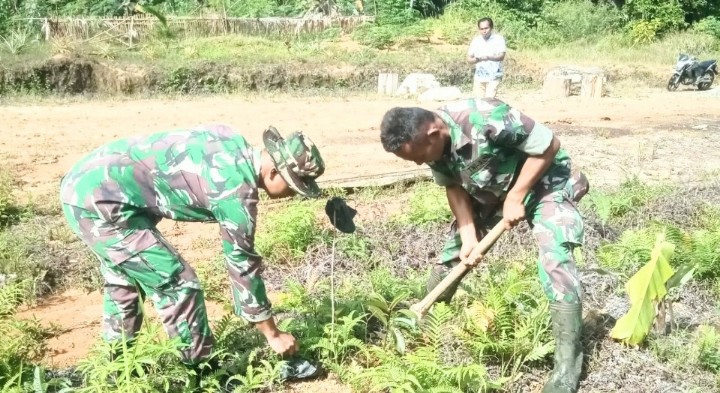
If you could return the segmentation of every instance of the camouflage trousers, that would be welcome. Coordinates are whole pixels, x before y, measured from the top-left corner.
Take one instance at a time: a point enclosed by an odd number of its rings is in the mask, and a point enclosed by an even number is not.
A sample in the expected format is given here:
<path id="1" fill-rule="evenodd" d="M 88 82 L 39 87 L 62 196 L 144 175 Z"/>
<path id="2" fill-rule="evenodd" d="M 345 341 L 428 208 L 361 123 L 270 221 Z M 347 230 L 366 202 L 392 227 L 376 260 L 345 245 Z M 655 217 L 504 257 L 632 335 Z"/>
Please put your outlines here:
<path id="1" fill-rule="evenodd" d="M 125 339 L 132 343 L 143 322 L 142 302 L 145 296 L 150 298 L 170 338 L 180 337 L 182 360 L 190 364 L 196 363 L 210 355 L 214 342 L 206 312 L 204 294 L 197 276 L 192 268 L 153 226 L 143 229 L 119 227 L 102 219 L 94 212 L 63 203 L 63 212 L 71 228 L 100 260 L 100 270 L 104 280 L 103 321 L 103 340 L 110 341 Z"/>
<path id="2" fill-rule="evenodd" d="M 584 174 L 576 173 L 566 184 L 563 190 L 551 192 L 536 192 L 537 196 L 526 204 L 526 219 L 532 229 L 539 252 L 537 264 L 540 282 L 548 299 L 552 302 L 558 302 L 574 304 L 582 302 L 582 290 L 573 253 L 574 249 L 582 245 L 584 238 L 584 225 L 576 203 L 589 191 L 589 184 Z M 428 293 L 460 262 L 460 253 L 462 242 L 455 223 L 453 222 L 439 262 L 433 266 L 427 285 Z M 475 221 L 478 239 L 488 232 L 489 224 L 494 224 L 501 219 L 496 216 L 494 223 L 489 220 L 481 220 L 476 214 Z M 450 287 L 437 300 L 449 302 L 460 284 L 460 280 Z"/>

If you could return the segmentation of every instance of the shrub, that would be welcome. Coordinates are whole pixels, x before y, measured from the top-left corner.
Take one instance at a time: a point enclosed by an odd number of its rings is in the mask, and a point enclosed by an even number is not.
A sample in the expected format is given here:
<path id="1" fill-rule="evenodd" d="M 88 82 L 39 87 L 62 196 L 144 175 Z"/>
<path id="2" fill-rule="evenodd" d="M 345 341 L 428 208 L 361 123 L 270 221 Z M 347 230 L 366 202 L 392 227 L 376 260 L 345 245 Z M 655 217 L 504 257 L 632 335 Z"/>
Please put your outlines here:
<path id="1" fill-rule="evenodd" d="M 710 16 L 698 22 L 694 26 L 694 30 L 698 32 L 709 34 L 713 36 L 717 39 L 720 39 L 720 19 L 716 18 L 717 17 Z"/>
<path id="2" fill-rule="evenodd" d="M 618 31 L 624 23 L 622 12 L 617 8 L 608 4 L 594 5 L 591 1 L 581 0 L 572 0 L 552 4 L 544 8 L 541 17 L 545 27 L 556 31 L 559 37 L 565 41 L 573 41 L 585 39 L 590 39 Z"/>
<path id="3" fill-rule="evenodd" d="M 0 227 L 2 227 L 12 223 L 18 219 L 20 214 L 21 209 L 17 205 L 16 200 L 13 194 L 12 180 L 9 174 L 5 172 L 0 172 Z"/>
<path id="4" fill-rule="evenodd" d="M 0 287 L 0 334 L 3 338 L 0 342 L 0 390 L 9 392 L 13 388 L 22 388 L 27 381 L 32 380 L 33 367 L 32 363 L 42 357 L 46 350 L 46 341 L 51 335 L 51 330 L 42 327 L 37 320 L 17 320 L 14 316 L 17 306 L 23 302 L 23 297 L 26 290 L 24 281 Z"/>

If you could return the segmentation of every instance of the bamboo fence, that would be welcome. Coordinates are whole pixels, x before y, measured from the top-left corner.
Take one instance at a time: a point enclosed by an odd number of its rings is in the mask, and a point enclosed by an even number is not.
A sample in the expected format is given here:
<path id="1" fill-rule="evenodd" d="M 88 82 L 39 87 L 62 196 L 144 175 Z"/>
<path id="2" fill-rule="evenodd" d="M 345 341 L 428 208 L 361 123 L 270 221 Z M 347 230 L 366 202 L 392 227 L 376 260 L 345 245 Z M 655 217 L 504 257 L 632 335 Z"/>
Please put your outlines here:
<path id="1" fill-rule="evenodd" d="M 215 36 L 228 34 L 258 36 L 290 36 L 311 33 L 319 33 L 331 28 L 338 28 L 347 33 L 364 23 L 373 21 L 375 17 L 369 16 L 295 18 L 244 18 L 217 16 L 191 17 L 167 16 L 168 29 L 175 35 L 181 37 Z M 138 40 L 163 26 L 156 17 L 133 16 L 127 17 L 93 18 L 89 17 L 79 18 L 28 18 L 29 25 L 40 26 L 43 37 L 47 40 L 61 38 L 84 40 L 104 34 Z"/>

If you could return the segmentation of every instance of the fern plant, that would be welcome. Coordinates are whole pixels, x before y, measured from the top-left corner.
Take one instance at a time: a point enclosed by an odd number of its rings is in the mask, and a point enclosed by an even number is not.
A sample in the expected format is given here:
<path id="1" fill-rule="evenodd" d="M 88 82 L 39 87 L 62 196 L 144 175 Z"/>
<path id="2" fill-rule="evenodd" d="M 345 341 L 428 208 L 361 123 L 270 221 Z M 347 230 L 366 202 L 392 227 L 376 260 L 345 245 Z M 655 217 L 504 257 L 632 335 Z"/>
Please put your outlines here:
<path id="1" fill-rule="evenodd" d="M 147 323 L 140 331 L 132 344 L 125 339 L 114 342 L 101 342 L 93 348 L 91 355 L 80 362 L 77 369 L 83 376 L 84 386 L 75 391 L 81 393 L 116 391 L 129 392 L 167 392 L 172 384 L 189 384 L 187 369 L 179 363 L 179 338 L 168 340 L 161 339 L 161 325 L 154 323 Z"/>
<path id="2" fill-rule="evenodd" d="M 664 192 L 662 188 L 649 186 L 636 177 L 631 177 L 620 184 L 617 191 L 612 193 L 592 193 L 588 195 L 588 199 L 590 206 L 595 212 L 600 219 L 603 225 L 607 225 L 611 220 L 621 218 L 631 213 L 635 212 L 641 207 L 656 198 Z"/>
<path id="3" fill-rule="evenodd" d="M 481 363 L 472 361 L 454 365 L 450 365 L 444 362 L 443 355 L 447 339 L 452 333 L 452 323 L 457 313 L 446 304 L 438 302 L 423 319 L 420 336 L 403 355 L 396 351 L 387 351 L 380 347 L 373 347 L 368 350 L 370 358 L 374 358 L 374 365 L 358 371 L 350 380 L 354 383 L 371 392 L 418 392 L 422 393 L 437 392 L 483 392 L 489 387 L 499 387 L 502 382 L 490 381 L 486 368 Z"/>
<path id="4" fill-rule="evenodd" d="M 354 331 L 366 316 L 363 314 L 355 316 L 355 311 L 351 311 L 350 314 L 341 317 L 335 324 L 331 323 L 325 326 L 324 331 L 324 336 L 311 348 L 319 351 L 321 360 L 326 364 L 338 366 L 342 366 L 352 353 L 356 351 L 363 351 L 365 348 L 365 344 L 355 336 Z"/>
<path id="5" fill-rule="evenodd" d="M 657 234 L 664 233 L 666 240 L 674 245 L 678 251 L 673 258 L 672 265 L 676 266 L 687 262 L 694 246 L 691 236 L 675 226 L 655 222 L 642 229 L 624 231 L 617 242 L 603 245 L 598 249 L 598 257 L 603 267 L 626 274 L 635 271 L 649 260 Z"/>
<path id="6" fill-rule="evenodd" d="M 473 352 L 501 365 L 503 376 L 513 376 L 526 364 L 542 360 L 554 350 L 554 345 L 550 337 L 550 324 L 547 299 L 540 292 L 534 280 L 512 269 L 500 274 L 497 278 L 489 278 L 481 288 L 468 288 L 472 292 L 483 293 L 482 300 L 475 300 L 466 306 L 463 314 L 464 320 L 458 334 L 463 342 L 467 343 Z"/>
<path id="7" fill-rule="evenodd" d="M 242 393 L 248 393 L 269 388 L 280 379 L 281 368 L 285 362 L 276 362 L 274 365 L 269 361 L 265 359 L 259 361 L 259 365 L 255 365 L 259 350 L 251 351 L 247 360 L 247 366 L 243 374 L 237 374 L 229 378 L 225 384 L 225 388 L 233 387 L 233 392 Z"/>

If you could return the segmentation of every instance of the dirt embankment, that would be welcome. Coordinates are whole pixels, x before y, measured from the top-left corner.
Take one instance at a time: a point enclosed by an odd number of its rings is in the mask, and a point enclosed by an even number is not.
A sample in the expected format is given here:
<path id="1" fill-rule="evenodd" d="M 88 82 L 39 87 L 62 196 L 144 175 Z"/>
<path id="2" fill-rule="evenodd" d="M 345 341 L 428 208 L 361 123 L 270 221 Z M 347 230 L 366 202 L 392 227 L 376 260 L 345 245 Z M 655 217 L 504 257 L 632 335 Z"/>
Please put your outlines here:
<path id="1" fill-rule="evenodd" d="M 190 64 L 168 69 L 160 69 L 152 65 L 130 64 L 120 64 L 79 56 L 56 55 L 45 61 L 0 69 L 0 94 L 12 92 L 45 92 L 61 94 L 79 94 L 92 93 L 115 94 L 144 93 L 206 93 L 267 90 L 290 90 L 316 88 L 332 89 L 336 88 L 371 89 L 376 86 L 378 73 L 384 71 L 380 66 L 370 65 L 361 67 L 329 65 L 321 68 L 298 64 L 282 64 L 246 66 L 209 62 Z M 429 72 L 434 74 L 442 84 L 460 85 L 469 83 L 471 76 L 466 63 L 460 62 L 439 64 L 433 69 L 419 69 L 395 70 L 404 75 L 410 72 Z"/>
<path id="2" fill-rule="evenodd" d="M 388 71 L 382 64 L 370 64 L 358 67 L 347 65 L 329 65 L 321 67 L 310 67 L 306 64 L 261 64 L 253 66 L 240 66 L 226 63 L 208 62 L 190 63 L 172 68 L 160 68 L 152 64 L 131 64 L 108 61 L 77 55 L 55 55 L 49 59 L 0 69 L 0 94 L 15 92 L 29 92 L 59 94 L 86 94 L 98 93 L 110 95 L 140 93 L 216 93 L 221 92 L 314 89 L 338 89 L 371 90 L 376 87 L 378 73 Z M 410 64 L 392 69 L 403 77 L 412 72 L 432 73 L 442 85 L 471 86 L 472 72 L 466 61 L 459 59 L 452 62 L 439 62 L 429 67 L 418 67 Z M 520 55 L 507 59 L 505 84 L 531 84 L 540 85 L 548 68 Z M 605 70 L 609 82 L 631 79 L 651 80 L 655 83 L 662 83 L 664 77 L 645 70 L 617 67 Z"/>

